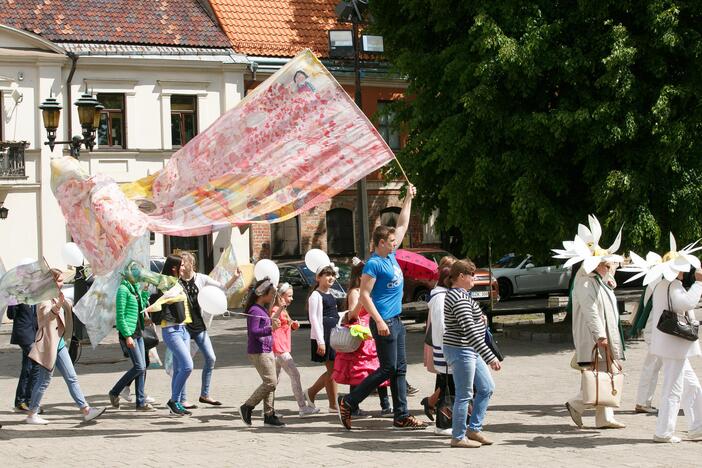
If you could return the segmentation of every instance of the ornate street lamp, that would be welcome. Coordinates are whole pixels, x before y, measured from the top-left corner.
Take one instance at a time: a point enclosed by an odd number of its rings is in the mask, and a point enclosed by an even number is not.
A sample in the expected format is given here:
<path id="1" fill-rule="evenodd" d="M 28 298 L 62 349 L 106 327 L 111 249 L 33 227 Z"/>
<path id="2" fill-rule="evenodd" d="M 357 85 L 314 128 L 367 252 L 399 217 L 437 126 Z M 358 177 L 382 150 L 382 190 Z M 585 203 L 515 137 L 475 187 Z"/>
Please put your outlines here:
<path id="1" fill-rule="evenodd" d="M 0 202 L 0 219 L 4 220 L 5 219 L 7 218 L 9 213 L 9 209 L 5 207 L 4 206 L 4 202 Z"/>
<path id="2" fill-rule="evenodd" d="M 86 83 L 85 91 L 75 103 L 78 109 L 78 115 L 82 130 L 82 136 L 75 136 L 69 141 L 56 141 L 56 130 L 60 121 L 60 112 L 62 108 L 55 98 L 50 95 L 39 107 L 42 111 L 43 119 L 48 141 L 44 143 L 49 146 L 52 152 L 56 144 L 66 144 L 70 145 L 70 155 L 76 158 L 79 158 L 81 146 L 84 144 L 87 149 L 92 151 L 95 145 L 96 133 L 100 120 L 100 111 L 105 108 L 88 92 Z"/>

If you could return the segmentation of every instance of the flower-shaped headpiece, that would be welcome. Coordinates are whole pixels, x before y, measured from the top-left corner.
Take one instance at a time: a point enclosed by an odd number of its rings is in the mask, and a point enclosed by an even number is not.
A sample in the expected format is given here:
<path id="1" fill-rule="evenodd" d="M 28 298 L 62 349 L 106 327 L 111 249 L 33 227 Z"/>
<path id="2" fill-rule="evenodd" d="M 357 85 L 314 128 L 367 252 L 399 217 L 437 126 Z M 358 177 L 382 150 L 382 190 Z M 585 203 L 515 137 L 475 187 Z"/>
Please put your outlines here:
<path id="1" fill-rule="evenodd" d="M 615 262 L 619 263 L 623 262 L 623 257 L 615 253 L 620 246 L 622 230 L 621 227 L 614 242 L 609 248 L 605 249 L 599 246 L 602 230 L 600 223 L 594 215 L 588 215 L 589 228 L 581 224 L 578 225 L 578 232 L 573 241 L 563 241 L 563 249 L 552 249 L 556 254 L 553 258 L 568 259 L 563 267 L 569 267 L 577 263 L 582 261 L 585 272 L 590 273 L 602 262 Z"/>
<path id="2" fill-rule="evenodd" d="M 630 282 L 644 276 L 643 285 L 652 285 L 658 282 L 663 278 L 669 281 L 673 281 L 677 277 L 680 272 L 689 272 L 691 266 L 700 269 L 700 259 L 691 253 L 702 249 L 702 246 L 696 246 L 699 240 L 687 245 L 682 249 L 678 251 L 676 241 L 672 233 L 670 233 L 670 251 L 662 256 L 654 252 L 648 252 L 645 259 L 641 257 L 634 252 L 629 252 L 633 264 L 621 269 L 623 271 L 634 272 L 638 273 L 625 282 Z"/>

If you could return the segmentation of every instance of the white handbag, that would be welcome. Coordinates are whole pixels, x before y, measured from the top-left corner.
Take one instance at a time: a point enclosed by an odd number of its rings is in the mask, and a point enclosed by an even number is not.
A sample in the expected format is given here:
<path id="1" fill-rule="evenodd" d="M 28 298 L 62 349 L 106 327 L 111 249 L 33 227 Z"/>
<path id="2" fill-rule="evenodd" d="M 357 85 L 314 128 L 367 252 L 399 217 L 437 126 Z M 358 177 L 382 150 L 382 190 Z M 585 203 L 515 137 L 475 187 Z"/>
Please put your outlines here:
<path id="1" fill-rule="evenodd" d="M 353 353 L 359 348 L 363 340 L 357 337 L 352 336 L 348 327 L 341 325 L 341 318 L 336 326 L 331 330 L 330 339 L 330 345 L 336 352 L 347 353 Z"/>
<path id="2" fill-rule="evenodd" d="M 616 408 L 620 407 L 623 384 L 623 376 L 622 369 L 613 359 L 609 346 L 605 346 L 606 371 L 599 370 L 599 355 L 596 345 L 593 349 L 593 354 L 592 365 L 590 369 L 583 369 L 581 376 L 581 387 L 584 405 L 611 407 Z"/>

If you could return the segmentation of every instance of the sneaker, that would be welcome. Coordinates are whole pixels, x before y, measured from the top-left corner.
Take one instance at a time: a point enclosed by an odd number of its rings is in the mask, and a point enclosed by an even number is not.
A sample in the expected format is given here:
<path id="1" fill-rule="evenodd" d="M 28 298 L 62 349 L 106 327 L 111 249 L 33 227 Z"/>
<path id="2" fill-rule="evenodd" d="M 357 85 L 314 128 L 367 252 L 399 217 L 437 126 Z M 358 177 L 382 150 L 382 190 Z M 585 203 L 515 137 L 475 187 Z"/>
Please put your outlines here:
<path id="1" fill-rule="evenodd" d="M 655 408 L 651 406 L 647 405 L 642 405 L 636 404 L 635 407 L 634 412 L 638 414 L 657 414 L 658 410 Z"/>
<path id="2" fill-rule="evenodd" d="M 702 426 L 700 426 L 700 427 L 694 430 L 692 430 L 688 431 L 688 435 L 687 436 L 688 440 L 702 440 Z"/>
<path id="3" fill-rule="evenodd" d="M 337 398 L 337 404 L 339 420 L 342 425 L 347 431 L 351 431 L 352 410 L 350 406 L 344 399 L 344 395 L 339 395 Z"/>
<path id="4" fill-rule="evenodd" d="M 148 403 L 146 403 L 142 406 L 138 406 L 136 407 L 136 411 L 145 412 L 151 412 L 156 411 L 154 407 L 150 404 Z"/>
<path id="5" fill-rule="evenodd" d="M 87 422 L 91 421 L 97 418 L 102 415 L 105 411 L 106 410 L 103 406 L 102 408 L 89 408 L 88 413 L 83 416 L 84 421 Z"/>
<path id="6" fill-rule="evenodd" d="M 653 440 L 654 442 L 659 443 L 669 443 L 676 444 L 681 442 L 681 438 L 677 437 L 678 436 L 661 437 L 654 435 Z"/>
<path id="7" fill-rule="evenodd" d="M 435 408 L 432 407 L 429 403 L 428 397 L 426 397 L 422 399 L 420 403 L 423 407 L 424 411 L 424 413 L 430 421 L 434 421 L 434 416 Z"/>
<path id="8" fill-rule="evenodd" d="M 144 400 L 145 404 L 155 404 L 156 402 L 157 401 L 153 398 L 149 396 L 145 396 Z M 130 401 L 132 400 L 127 400 Z"/>
<path id="9" fill-rule="evenodd" d="M 390 417 L 394 417 L 394 412 L 392 408 L 390 407 L 386 408 L 381 408 L 380 415 L 380 417 L 385 418 Z"/>
<path id="10" fill-rule="evenodd" d="M 352 412 L 352 417 L 355 419 L 367 419 L 372 417 L 371 414 L 359 408 L 353 411 Z"/>
<path id="11" fill-rule="evenodd" d="M 131 391 L 129 386 L 127 386 L 120 392 L 119 396 L 126 401 L 130 403 L 134 400 L 133 399 L 131 395 Z"/>
<path id="12" fill-rule="evenodd" d="M 182 403 L 176 403 L 176 405 L 181 411 L 183 415 L 190 416 L 192 415 L 192 411 L 191 413 Z M 192 407 L 191 405 L 190 407 Z"/>
<path id="13" fill-rule="evenodd" d="M 166 404 L 170 411 L 170 415 L 181 417 L 186 415 L 182 412 L 185 411 L 180 409 L 179 404 L 176 403 L 171 400 L 169 400 Z"/>
<path id="14" fill-rule="evenodd" d="M 427 425 L 424 423 L 418 420 L 413 416 L 410 415 L 400 420 L 395 420 L 393 423 L 393 429 L 404 430 L 421 430 L 426 429 Z"/>
<path id="15" fill-rule="evenodd" d="M 120 396 L 118 395 L 114 395 L 110 393 L 108 393 L 109 400 L 113 408 L 118 409 L 120 408 Z"/>
<path id="16" fill-rule="evenodd" d="M 308 406 L 304 406 L 299 409 L 299 416 L 302 417 L 318 414 L 321 411 L 317 408 L 315 408 Z"/>
<path id="17" fill-rule="evenodd" d="M 316 408 L 315 403 L 314 405 L 314 400 L 310 397 L 309 393 L 309 389 L 307 389 L 304 393 L 305 398 L 306 400 L 307 406 L 314 408 Z"/>
<path id="18" fill-rule="evenodd" d="M 239 411 L 240 417 L 241 419 L 246 425 L 251 426 L 252 424 L 251 420 L 252 412 L 254 408 L 245 404 L 244 404 L 240 406 Z"/>
<path id="19" fill-rule="evenodd" d="M 418 389 L 412 386 L 408 383 L 407 384 L 407 396 L 411 396 L 416 395 L 419 391 Z"/>
<path id="20" fill-rule="evenodd" d="M 42 418 L 37 414 L 31 414 L 30 416 L 29 414 L 25 420 L 26 424 L 37 425 L 45 425 L 49 424 L 49 421 Z"/>
<path id="21" fill-rule="evenodd" d="M 29 412 L 29 408 L 27 404 L 28 403 L 23 402 L 14 407 L 14 412 L 17 413 L 27 413 Z"/>
<path id="22" fill-rule="evenodd" d="M 220 401 L 214 400 L 209 397 L 204 397 L 200 396 L 199 398 L 199 402 L 201 403 L 210 405 L 215 406 L 221 406 L 222 404 Z"/>
<path id="23" fill-rule="evenodd" d="M 482 445 L 492 445 L 493 441 L 487 438 L 482 432 L 476 431 L 468 431 L 467 434 L 467 438 L 470 440 L 478 442 Z"/>
<path id="24" fill-rule="evenodd" d="M 272 413 L 268 415 L 264 415 L 264 426 L 281 428 L 287 426 L 282 421 L 275 413 Z"/>
<path id="25" fill-rule="evenodd" d="M 189 410 L 190 409 L 196 409 L 199 407 L 195 404 L 193 404 L 187 401 L 183 401 L 179 403 L 182 407 Z"/>
<path id="26" fill-rule="evenodd" d="M 443 429 L 438 427 L 435 427 L 434 432 L 435 435 L 444 436 L 451 436 L 452 434 L 452 428 L 447 428 Z"/>
<path id="27" fill-rule="evenodd" d="M 571 418 L 577 427 L 582 428 L 583 426 L 582 415 L 575 410 L 570 404 L 571 403 L 565 402 L 565 406 Z"/>
<path id="28" fill-rule="evenodd" d="M 467 439 L 465 437 L 459 440 L 457 439 L 452 439 L 450 446 L 453 448 L 477 448 L 482 447 L 480 443 L 476 441 Z"/>

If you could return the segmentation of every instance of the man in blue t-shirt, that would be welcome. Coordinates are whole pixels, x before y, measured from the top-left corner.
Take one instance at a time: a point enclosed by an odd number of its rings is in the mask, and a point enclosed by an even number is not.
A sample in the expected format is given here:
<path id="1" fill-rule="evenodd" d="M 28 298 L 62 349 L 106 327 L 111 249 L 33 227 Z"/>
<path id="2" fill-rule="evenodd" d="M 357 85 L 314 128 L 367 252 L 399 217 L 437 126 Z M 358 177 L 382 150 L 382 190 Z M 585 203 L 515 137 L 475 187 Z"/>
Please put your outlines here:
<path id="1" fill-rule="evenodd" d="M 410 185 L 396 227 L 378 226 L 373 233 L 374 252 L 366 263 L 361 279 L 360 292 L 360 300 L 363 307 L 371 316 L 370 329 L 375 340 L 380 367 L 365 379 L 347 395 L 338 397 L 338 408 L 340 421 L 347 430 L 351 430 L 351 415 L 361 402 L 381 384 L 389 379 L 392 393 L 394 412 L 393 426 L 398 429 L 423 429 L 427 426 L 409 414 L 407 406 L 406 360 L 405 349 L 405 329 L 400 317 L 402 309 L 403 283 L 403 275 L 395 256 L 395 251 L 408 229 L 412 200 L 416 192 L 415 187 Z"/>

